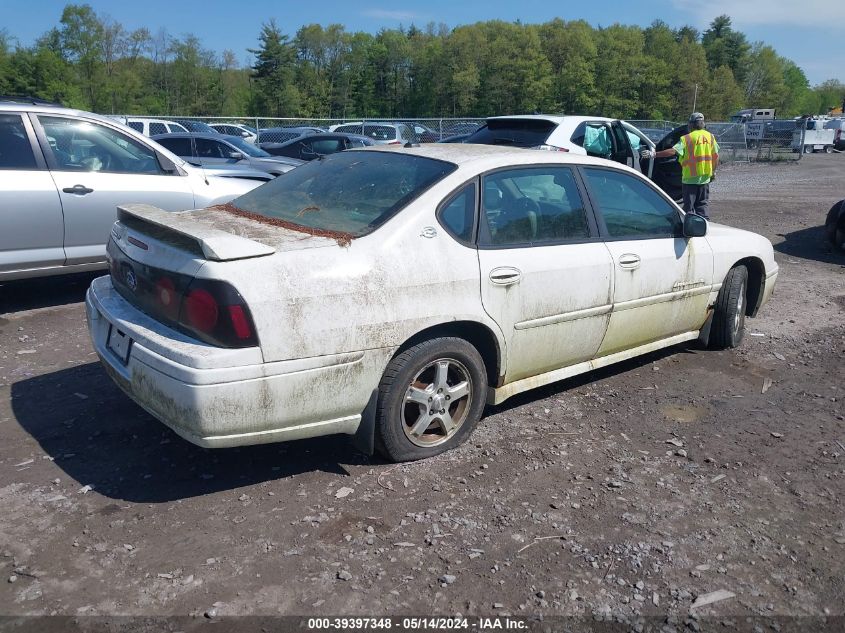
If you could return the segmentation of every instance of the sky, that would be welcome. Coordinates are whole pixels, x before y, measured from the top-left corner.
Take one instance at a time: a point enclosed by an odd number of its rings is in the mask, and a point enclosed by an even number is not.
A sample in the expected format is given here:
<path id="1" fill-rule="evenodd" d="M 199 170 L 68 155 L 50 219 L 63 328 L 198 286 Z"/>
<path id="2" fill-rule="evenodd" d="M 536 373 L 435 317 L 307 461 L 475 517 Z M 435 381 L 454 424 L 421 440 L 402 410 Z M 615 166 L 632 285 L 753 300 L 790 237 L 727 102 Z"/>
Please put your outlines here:
<path id="1" fill-rule="evenodd" d="M 422 27 L 431 22 L 451 27 L 493 19 L 540 24 L 557 17 L 567 20 L 584 19 L 595 27 L 617 23 L 645 27 L 658 18 L 675 28 L 688 24 L 703 32 L 715 16 L 726 14 L 731 17 L 735 29 L 744 32 L 750 42 L 763 41 L 803 69 L 812 86 L 830 78 L 845 81 L 845 60 L 842 55 L 845 3 L 841 0 L 768 0 L 764 2 L 745 0 L 632 0 L 573 1 L 569 0 L 493 0 L 477 1 L 431 0 L 398 3 L 385 0 L 319 0 L 313 3 L 301 0 L 245 0 L 241 2 L 210 0 L 146 0 L 142 2 L 127 2 L 123 0 L 87 0 L 99 16 L 112 18 L 129 30 L 146 26 L 153 34 L 163 27 L 176 37 L 191 33 L 198 37 L 204 47 L 215 51 L 232 50 L 241 64 L 248 65 L 253 60 L 247 49 L 256 47 L 262 24 L 274 18 L 282 31 L 291 36 L 303 25 L 340 23 L 349 31 L 364 31 L 375 33 L 380 29 L 414 25 Z M 66 0 L 0 0 L 0 27 L 24 46 L 30 45 L 42 34 L 59 23 Z"/>

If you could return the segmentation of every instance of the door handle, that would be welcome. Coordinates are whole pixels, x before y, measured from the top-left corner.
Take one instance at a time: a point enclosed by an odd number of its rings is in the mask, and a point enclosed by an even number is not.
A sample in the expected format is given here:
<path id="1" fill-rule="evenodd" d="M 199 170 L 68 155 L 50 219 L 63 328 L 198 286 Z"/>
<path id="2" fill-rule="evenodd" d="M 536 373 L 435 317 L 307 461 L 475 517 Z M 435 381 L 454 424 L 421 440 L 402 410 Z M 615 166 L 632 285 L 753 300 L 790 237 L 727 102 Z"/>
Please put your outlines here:
<path id="1" fill-rule="evenodd" d="M 638 255 L 629 253 L 620 255 L 618 262 L 621 268 L 626 269 L 635 269 L 639 267 L 641 259 Z"/>
<path id="2" fill-rule="evenodd" d="M 518 283 L 521 279 L 522 274 L 520 270 L 512 267 L 500 267 L 492 270 L 489 275 L 490 282 L 496 285 L 505 286 Z"/>
<path id="3" fill-rule="evenodd" d="M 81 195 L 85 195 L 94 191 L 94 190 L 83 185 L 78 184 L 70 187 L 63 188 L 63 192 L 71 194 Z"/>

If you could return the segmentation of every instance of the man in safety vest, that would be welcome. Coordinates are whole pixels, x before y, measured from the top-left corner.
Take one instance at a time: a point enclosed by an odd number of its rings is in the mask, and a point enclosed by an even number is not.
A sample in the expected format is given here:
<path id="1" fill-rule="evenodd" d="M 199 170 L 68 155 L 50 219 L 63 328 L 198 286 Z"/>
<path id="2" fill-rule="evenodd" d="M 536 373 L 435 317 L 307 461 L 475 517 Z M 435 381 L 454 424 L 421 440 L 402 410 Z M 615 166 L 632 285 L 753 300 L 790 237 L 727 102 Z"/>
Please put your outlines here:
<path id="1" fill-rule="evenodd" d="M 714 136 L 705 129 L 703 114 L 696 112 L 689 117 L 689 133 L 681 138 L 675 146 L 655 153 L 655 157 L 667 157 L 677 155 L 682 169 L 682 184 L 683 206 L 685 212 L 700 215 L 708 219 L 707 209 L 709 201 L 709 183 L 713 180 L 718 163 L 719 146 Z"/>

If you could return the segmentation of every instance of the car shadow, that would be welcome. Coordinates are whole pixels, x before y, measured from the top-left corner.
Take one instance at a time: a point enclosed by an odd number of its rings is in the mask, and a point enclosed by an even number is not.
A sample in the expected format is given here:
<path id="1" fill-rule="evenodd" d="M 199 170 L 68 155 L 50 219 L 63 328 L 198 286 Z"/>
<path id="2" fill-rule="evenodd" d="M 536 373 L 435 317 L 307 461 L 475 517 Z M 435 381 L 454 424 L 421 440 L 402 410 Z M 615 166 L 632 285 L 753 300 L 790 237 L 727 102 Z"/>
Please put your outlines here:
<path id="1" fill-rule="evenodd" d="M 85 294 L 93 279 L 104 274 L 104 270 L 94 272 L 40 278 L 36 278 L 7 282 L 0 282 L 0 314 L 9 313 L 45 307 L 52 307 L 81 302 L 85 300 Z"/>
<path id="2" fill-rule="evenodd" d="M 836 252 L 833 247 L 825 238 L 825 229 L 823 225 L 819 225 L 785 234 L 779 234 L 785 240 L 774 245 L 774 249 L 778 252 L 793 257 L 834 264 L 845 264 L 845 255 Z"/>
<path id="3" fill-rule="evenodd" d="M 315 471 L 348 474 L 343 465 L 382 464 L 378 457 L 369 458 L 355 449 L 347 436 L 332 436 L 292 442 L 225 449 L 203 449 L 184 440 L 147 413 L 120 391 L 98 363 L 90 363 L 15 382 L 11 388 L 11 406 L 17 421 L 38 443 L 55 464 L 82 486 L 89 485 L 105 497 L 137 503 L 160 503 L 189 498 Z"/>

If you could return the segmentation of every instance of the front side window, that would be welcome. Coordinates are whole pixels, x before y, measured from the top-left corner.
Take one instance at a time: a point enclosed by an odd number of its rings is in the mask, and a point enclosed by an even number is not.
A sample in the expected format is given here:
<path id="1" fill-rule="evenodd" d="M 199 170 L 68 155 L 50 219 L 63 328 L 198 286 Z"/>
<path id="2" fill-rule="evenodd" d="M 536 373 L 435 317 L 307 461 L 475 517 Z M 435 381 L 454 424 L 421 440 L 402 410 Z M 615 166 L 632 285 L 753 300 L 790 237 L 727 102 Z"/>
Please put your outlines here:
<path id="1" fill-rule="evenodd" d="M 265 217 L 269 223 L 279 223 L 307 233 L 313 230 L 337 232 L 353 237 L 359 237 L 375 230 L 423 192 L 455 170 L 457 166 L 448 162 L 415 156 L 381 152 L 339 152 L 320 160 L 311 161 L 232 201 L 234 207 Z"/>
<path id="2" fill-rule="evenodd" d="M 229 152 L 234 151 L 219 142 L 203 138 L 196 138 L 195 141 L 196 145 L 197 155 L 202 158 L 227 158 Z"/>
<path id="3" fill-rule="evenodd" d="M 153 149 L 110 128 L 96 123 L 59 117 L 39 116 L 39 120 L 44 129 L 55 163 L 60 170 L 148 174 L 158 174 L 162 173 L 157 157 Z"/>
<path id="4" fill-rule="evenodd" d="M 585 168 L 584 173 L 594 200 L 600 210 L 610 237 L 621 238 L 672 237 L 680 235 L 681 223 L 678 211 L 649 185 L 637 177 L 610 169 L 592 168 Z"/>
<path id="5" fill-rule="evenodd" d="M 586 211 L 571 168 L 555 166 L 514 169 L 491 173 L 483 178 L 483 216 L 486 221 L 485 230 L 480 233 L 479 242 L 482 246 L 538 245 L 583 240 L 590 237 L 586 216 Z"/>
<path id="6" fill-rule="evenodd" d="M 37 164 L 29 138 L 20 115 L 0 114 L 0 169 L 10 169 L 33 170 L 37 168 Z"/>
<path id="7" fill-rule="evenodd" d="M 311 151 L 318 154 L 328 154 L 335 153 L 344 149 L 342 141 L 338 139 L 319 139 L 311 142 Z"/>

